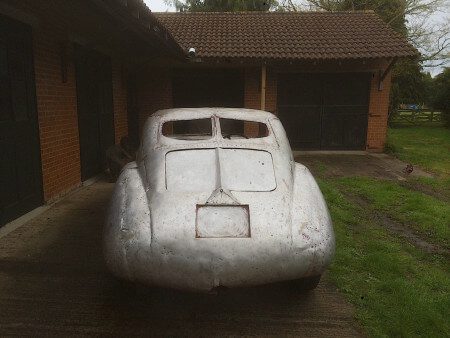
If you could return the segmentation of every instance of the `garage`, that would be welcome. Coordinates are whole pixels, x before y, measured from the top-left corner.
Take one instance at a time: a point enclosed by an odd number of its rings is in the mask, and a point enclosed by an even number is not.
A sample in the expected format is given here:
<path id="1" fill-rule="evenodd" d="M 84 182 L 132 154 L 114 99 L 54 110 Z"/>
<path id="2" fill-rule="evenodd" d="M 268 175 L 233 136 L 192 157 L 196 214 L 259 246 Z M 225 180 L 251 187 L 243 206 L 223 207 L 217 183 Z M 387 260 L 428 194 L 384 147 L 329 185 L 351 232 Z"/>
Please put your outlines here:
<path id="1" fill-rule="evenodd" d="M 244 107 L 244 76 L 242 70 L 230 69 L 199 69 L 195 70 L 174 70 L 172 80 L 173 106 L 176 108 L 185 107 Z"/>
<path id="2" fill-rule="evenodd" d="M 5 224 L 15 218 L 20 216 L 42 204 L 43 201 L 39 144 L 39 136 L 37 122 L 36 97 L 35 91 L 33 65 L 31 28 L 13 20 L 0 16 L 0 168 L 0 226 Z"/>
<path id="3" fill-rule="evenodd" d="M 314 73 L 304 73 L 300 74 L 278 74 L 278 114 L 286 129 L 291 145 L 294 149 L 307 150 L 364 150 L 366 146 L 368 117 L 369 96 L 371 73 L 318 74 Z"/>

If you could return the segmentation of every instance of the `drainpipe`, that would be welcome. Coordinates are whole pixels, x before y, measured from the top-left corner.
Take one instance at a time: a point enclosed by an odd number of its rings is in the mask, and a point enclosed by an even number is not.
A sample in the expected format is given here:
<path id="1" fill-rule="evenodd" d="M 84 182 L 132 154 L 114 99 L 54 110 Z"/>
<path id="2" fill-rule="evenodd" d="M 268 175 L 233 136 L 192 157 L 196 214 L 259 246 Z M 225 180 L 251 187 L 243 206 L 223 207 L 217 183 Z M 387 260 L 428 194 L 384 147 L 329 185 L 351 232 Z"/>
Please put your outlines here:
<path id="1" fill-rule="evenodd" d="M 260 101 L 261 110 L 266 110 L 266 77 L 267 73 L 266 66 L 264 63 L 261 68 L 261 103 Z"/>

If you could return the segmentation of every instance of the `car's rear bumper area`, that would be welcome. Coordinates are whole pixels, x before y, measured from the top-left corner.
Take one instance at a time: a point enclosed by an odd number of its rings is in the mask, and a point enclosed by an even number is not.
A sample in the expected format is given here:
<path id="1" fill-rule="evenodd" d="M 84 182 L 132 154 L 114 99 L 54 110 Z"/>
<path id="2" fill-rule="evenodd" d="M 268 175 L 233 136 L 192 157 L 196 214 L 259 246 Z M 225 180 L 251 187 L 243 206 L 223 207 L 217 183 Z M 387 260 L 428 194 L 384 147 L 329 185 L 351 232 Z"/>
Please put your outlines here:
<path id="1" fill-rule="evenodd" d="M 208 240 L 198 240 L 191 245 L 184 244 L 179 246 L 173 243 L 153 243 L 147 247 L 137 248 L 123 251 L 126 255 L 122 261 L 124 266 L 115 266 L 120 269 L 120 275 L 131 280 L 149 285 L 193 291 L 207 292 L 218 287 L 236 287 L 251 286 L 295 279 L 321 274 L 329 264 L 333 253 L 333 248 L 327 247 L 327 243 L 305 247 L 297 247 L 289 243 L 259 243 L 251 239 L 219 239 L 214 241 Z"/>

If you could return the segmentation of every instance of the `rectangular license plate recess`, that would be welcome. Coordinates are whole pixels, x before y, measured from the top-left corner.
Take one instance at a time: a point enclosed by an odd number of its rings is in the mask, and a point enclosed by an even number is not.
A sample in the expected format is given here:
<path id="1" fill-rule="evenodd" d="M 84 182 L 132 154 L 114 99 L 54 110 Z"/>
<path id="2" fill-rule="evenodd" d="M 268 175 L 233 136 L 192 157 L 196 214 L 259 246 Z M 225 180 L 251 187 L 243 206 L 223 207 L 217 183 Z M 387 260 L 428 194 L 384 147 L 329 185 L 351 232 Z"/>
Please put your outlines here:
<path id="1" fill-rule="evenodd" d="M 250 231 L 250 222 L 249 205 L 197 205 L 196 226 L 196 238 L 248 238 L 251 236 Z"/>

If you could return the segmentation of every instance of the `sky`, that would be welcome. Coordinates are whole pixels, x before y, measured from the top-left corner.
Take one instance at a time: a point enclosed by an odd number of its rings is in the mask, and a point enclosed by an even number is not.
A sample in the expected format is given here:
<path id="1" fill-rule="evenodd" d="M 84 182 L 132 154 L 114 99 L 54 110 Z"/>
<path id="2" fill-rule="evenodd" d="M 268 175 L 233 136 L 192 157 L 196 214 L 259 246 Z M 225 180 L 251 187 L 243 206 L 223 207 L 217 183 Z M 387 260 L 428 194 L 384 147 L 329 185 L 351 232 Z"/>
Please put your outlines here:
<path id="1" fill-rule="evenodd" d="M 154 12 L 161 12 L 170 11 L 174 11 L 176 10 L 172 7 L 167 6 L 164 1 L 165 0 L 144 0 L 144 1 L 150 9 Z"/>

